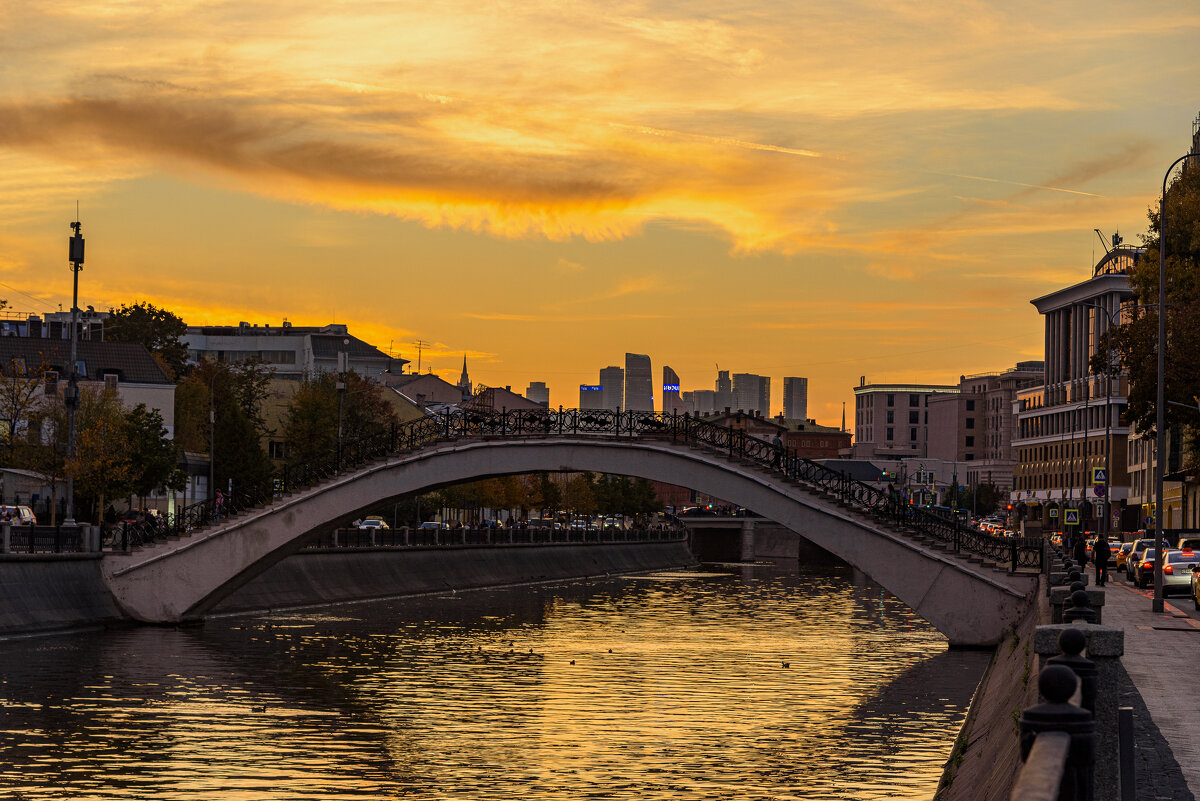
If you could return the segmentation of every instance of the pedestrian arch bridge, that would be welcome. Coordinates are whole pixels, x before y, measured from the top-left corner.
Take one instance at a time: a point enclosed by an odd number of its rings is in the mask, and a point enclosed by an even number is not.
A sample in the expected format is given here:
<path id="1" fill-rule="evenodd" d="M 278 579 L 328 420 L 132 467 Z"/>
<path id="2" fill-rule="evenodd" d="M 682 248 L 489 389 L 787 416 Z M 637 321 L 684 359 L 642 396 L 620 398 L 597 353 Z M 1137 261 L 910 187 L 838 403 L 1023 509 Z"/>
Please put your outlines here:
<path id="1" fill-rule="evenodd" d="M 129 616 L 140 621 L 166 623 L 201 618 L 223 598 L 302 546 L 306 539 L 361 515 L 366 509 L 400 496 L 481 478 L 544 471 L 587 471 L 640 477 L 685 486 L 747 508 L 790 529 L 868 574 L 959 646 L 993 646 L 1018 622 L 1034 594 L 1041 562 L 1041 544 L 997 539 L 961 528 L 954 522 L 901 504 L 897 498 L 739 432 L 682 415 L 523 409 L 519 412 L 460 412 L 403 426 L 345 450 L 321 464 L 290 467 L 275 476 L 270 486 L 233 500 L 219 520 L 210 504 L 187 508 L 172 522 L 172 534 L 126 552 L 106 553 L 101 567 L 114 597 Z"/>

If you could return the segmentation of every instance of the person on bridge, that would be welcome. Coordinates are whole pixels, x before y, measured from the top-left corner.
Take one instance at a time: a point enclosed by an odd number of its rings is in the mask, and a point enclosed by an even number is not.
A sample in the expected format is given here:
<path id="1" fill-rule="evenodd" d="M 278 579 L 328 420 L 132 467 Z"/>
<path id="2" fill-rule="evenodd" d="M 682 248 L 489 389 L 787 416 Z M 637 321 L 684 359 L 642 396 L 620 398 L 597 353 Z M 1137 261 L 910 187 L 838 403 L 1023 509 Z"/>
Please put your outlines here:
<path id="1" fill-rule="evenodd" d="M 777 434 L 773 437 L 772 444 L 773 450 L 772 467 L 777 468 L 781 466 L 781 462 L 783 451 L 783 444 L 781 439 Z"/>
<path id="2" fill-rule="evenodd" d="M 1107 535 L 1101 535 L 1094 546 L 1093 551 L 1093 557 L 1095 565 L 1096 581 L 1096 586 L 1104 586 L 1107 580 L 1108 574 L 1108 565 L 1110 557 L 1110 550 Z"/>

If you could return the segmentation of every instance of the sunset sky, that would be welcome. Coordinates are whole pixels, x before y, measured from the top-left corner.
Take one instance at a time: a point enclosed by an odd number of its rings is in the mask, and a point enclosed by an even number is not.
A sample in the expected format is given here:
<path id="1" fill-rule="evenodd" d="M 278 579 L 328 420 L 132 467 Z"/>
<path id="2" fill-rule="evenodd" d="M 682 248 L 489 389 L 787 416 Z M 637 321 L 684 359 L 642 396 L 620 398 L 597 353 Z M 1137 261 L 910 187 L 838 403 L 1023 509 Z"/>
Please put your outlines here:
<path id="1" fill-rule="evenodd" d="M 416 339 L 431 343 L 421 361 L 446 377 L 457 375 L 465 351 L 474 381 L 522 390 L 533 379 L 549 383 L 553 405 L 576 406 L 579 386 L 630 351 L 652 355 L 656 384 L 665 363 L 679 372 L 684 389 L 712 389 L 716 368 L 771 375 L 777 412 L 783 376 L 808 376 L 811 417 L 836 425 L 858 379 L 944 383 L 1042 356 L 1041 320 L 1028 300 L 1088 277 L 1102 245 L 1093 228 L 1137 241 L 1168 164 L 1187 150 L 1200 104 L 1200 8 L 1194 0 L 1158 2 L 770 2 L 405 2 L 313 0 L 116 2 L 6 0 L 0 7 L 0 295 L 20 314 L 70 308 L 67 239 L 77 200 L 88 247 L 79 303 L 100 309 L 145 299 L 194 324 L 343 322 L 364 339 L 416 362 Z"/>

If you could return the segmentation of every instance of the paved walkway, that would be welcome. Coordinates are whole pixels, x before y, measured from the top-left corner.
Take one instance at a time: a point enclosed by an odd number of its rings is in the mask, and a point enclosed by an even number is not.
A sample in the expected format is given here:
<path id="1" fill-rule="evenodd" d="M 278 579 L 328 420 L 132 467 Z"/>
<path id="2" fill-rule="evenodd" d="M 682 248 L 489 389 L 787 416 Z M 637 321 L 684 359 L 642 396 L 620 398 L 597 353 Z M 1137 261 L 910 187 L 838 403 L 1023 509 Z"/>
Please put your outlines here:
<path id="1" fill-rule="evenodd" d="M 1189 597 L 1172 597 L 1167 600 L 1165 613 L 1151 612 L 1152 591 L 1142 591 L 1119 579 L 1108 581 L 1103 612 L 1103 624 L 1124 628 L 1124 653 L 1122 663 L 1141 696 L 1152 719 L 1169 746 L 1192 796 L 1200 797 L 1200 695 L 1195 688 L 1195 675 L 1200 662 L 1200 622 L 1191 611 L 1193 604 Z M 1172 795 L 1158 792 L 1145 796 L 1149 798 L 1168 798 Z"/>

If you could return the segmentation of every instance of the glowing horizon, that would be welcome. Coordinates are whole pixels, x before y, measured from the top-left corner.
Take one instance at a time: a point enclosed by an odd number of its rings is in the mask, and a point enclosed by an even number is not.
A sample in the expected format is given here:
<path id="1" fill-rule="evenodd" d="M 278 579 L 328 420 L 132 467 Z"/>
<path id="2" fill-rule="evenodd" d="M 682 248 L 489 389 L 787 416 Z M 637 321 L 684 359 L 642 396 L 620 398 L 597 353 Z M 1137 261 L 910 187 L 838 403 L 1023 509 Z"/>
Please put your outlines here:
<path id="1" fill-rule="evenodd" d="M 1028 299 L 1088 278 L 1098 244 L 1093 228 L 1137 240 L 1166 164 L 1188 147 L 1200 61 L 1194 47 L 1200 12 L 1182 0 L 1129 14 L 1125 3 L 979 3 L 952 7 L 906 6 L 859 0 L 838 7 L 756 1 L 733 9 L 707 1 L 679 7 L 648 2 L 502 5 L 259 1 L 233 5 L 197 0 L 136 4 L 50 1 L 8 3 L 0 22 L 6 40 L 0 108 L 0 292 L 18 314 L 70 305 L 65 241 L 78 199 L 88 245 L 80 303 L 102 309 L 143 299 L 173 310 L 191 324 L 344 322 L 358 336 L 415 362 L 415 338 L 434 343 L 423 355 L 443 377 L 456 377 L 466 352 L 473 380 L 522 392 L 530 380 L 548 383 L 553 405 L 575 406 L 578 388 L 630 350 L 677 370 L 684 390 L 712 388 L 716 368 L 770 375 L 777 406 L 784 376 L 809 377 L 810 417 L 835 425 L 858 380 L 940 383 L 1042 357 L 1041 321 Z"/>

